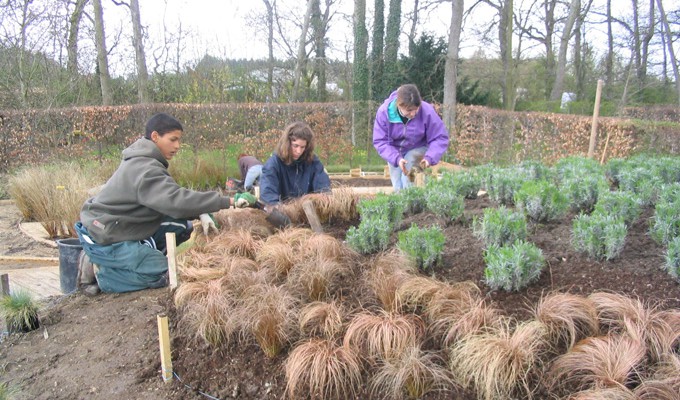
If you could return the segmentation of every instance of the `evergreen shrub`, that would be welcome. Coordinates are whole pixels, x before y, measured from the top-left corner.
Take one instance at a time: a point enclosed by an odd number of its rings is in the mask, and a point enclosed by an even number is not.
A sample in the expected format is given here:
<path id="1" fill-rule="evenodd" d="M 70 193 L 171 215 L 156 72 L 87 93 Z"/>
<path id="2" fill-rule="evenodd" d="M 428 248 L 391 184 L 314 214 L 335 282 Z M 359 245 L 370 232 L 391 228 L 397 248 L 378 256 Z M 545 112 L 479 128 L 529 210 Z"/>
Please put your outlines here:
<path id="1" fill-rule="evenodd" d="M 519 240 L 511 245 L 507 245 L 501 246 L 493 245 L 487 248 L 484 254 L 484 260 L 486 267 L 484 272 L 485 282 L 489 287 L 495 290 L 500 289 L 507 291 L 518 291 L 538 279 L 545 264 L 545 260 L 541 250 L 535 244 L 525 241 Z"/>
<path id="2" fill-rule="evenodd" d="M 445 237 L 441 229 L 436 226 L 422 229 L 414 225 L 408 229 L 399 233 L 397 247 L 414 259 L 419 269 L 424 270 L 429 270 L 441 262 L 441 257 L 444 247 L 445 241 Z"/>

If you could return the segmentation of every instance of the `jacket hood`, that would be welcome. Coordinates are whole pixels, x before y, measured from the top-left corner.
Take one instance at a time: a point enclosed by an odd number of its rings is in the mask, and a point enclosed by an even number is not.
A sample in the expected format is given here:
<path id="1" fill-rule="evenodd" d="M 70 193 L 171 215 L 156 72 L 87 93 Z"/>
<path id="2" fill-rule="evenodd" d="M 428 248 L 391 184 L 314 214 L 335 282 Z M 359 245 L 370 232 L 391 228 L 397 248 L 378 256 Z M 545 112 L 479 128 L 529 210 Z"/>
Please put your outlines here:
<path id="1" fill-rule="evenodd" d="M 155 159 L 162 163 L 166 167 L 168 167 L 168 162 L 162 154 L 154 142 L 144 137 L 142 137 L 122 151 L 123 160 L 127 160 L 139 157 L 147 157 Z"/>

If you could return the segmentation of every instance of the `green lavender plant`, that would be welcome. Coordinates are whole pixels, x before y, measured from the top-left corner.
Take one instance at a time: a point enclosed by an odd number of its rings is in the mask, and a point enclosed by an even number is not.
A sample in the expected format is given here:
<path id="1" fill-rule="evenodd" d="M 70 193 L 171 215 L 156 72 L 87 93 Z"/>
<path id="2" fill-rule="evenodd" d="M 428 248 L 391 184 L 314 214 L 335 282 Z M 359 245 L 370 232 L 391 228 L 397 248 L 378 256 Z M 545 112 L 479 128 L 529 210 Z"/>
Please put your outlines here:
<path id="1" fill-rule="evenodd" d="M 603 177 L 594 175 L 587 175 L 580 178 L 568 178 L 562 181 L 560 187 L 562 193 L 567 197 L 570 209 L 575 212 L 582 212 L 588 213 L 592 212 L 598 200 L 601 193 L 608 192 L 609 188 L 607 182 Z"/>
<path id="2" fill-rule="evenodd" d="M 346 238 L 347 244 L 356 251 L 362 254 L 369 254 L 384 250 L 388 247 L 391 234 L 394 229 L 386 217 L 379 215 L 369 215 L 363 217 L 358 227 L 350 227 L 347 233 Z"/>
<path id="3" fill-rule="evenodd" d="M 658 177 L 654 176 L 653 171 L 648 168 L 650 167 L 637 167 L 633 168 L 626 168 L 621 171 L 619 177 L 619 190 L 631 192 L 635 194 L 640 205 L 647 205 L 654 204 L 657 198 L 659 189 L 663 183 Z"/>
<path id="4" fill-rule="evenodd" d="M 469 171 L 455 172 L 457 173 L 449 172 L 445 172 L 442 176 L 441 180 L 435 183 L 447 186 L 459 195 L 467 199 L 476 199 L 481 186 L 481 177 L 474 172 L 475 171 Z"/>
<path id="5" fill-rule="evenodd" d="M 622 218 L 627 227 L 631 225 L 639 216 L 641 212 L 641 208 L 637 197 L 634 193 L 625 191 L 619 191 L 611 192 L 601 192 L 592 214 L 609 215 Z"/>
<path id="6" fill-rule="evenodd" d="M 525 160 L 520 163 L 516 168 L 521 171 L 523 176 L 530 180 L 549 180 L 553 174 L 550 168 L 549 168 L 539 161 L 531 160 Z"/>
<path id="7" fill-rule="evenodd" d="M 485 282 L 488 286 L 494 290 L 501 289 L 508 291 L 518 291 L 538 279 L 545 264 L 545 260 L 541 250 L 535 244 L 525 241 L 519 240 L 511 245 L 499 246 L 493 245 L 486 249 L 484 254 L 485 268 L 484 272 Z"/>
<path id="8" fill-rule="evenodd" d="M 509 209 L 504 206 L 500 206 L 497 208 L 488 208 L 484 210 L 483 219 L 473 218 L 473 232 L 478 238 L 482 239 L 486 247 L 493 245 L 500 246 L 513 243 L 518 240 L 522 240 L 526 239 L 527 233 L 527 224 L 525 215 L 520 212 L 516 212 Z"/>
<path id="9" fill-rule="evenodd" d="M 612 184 L 618 186 L 619 182 L 620 171 L 624 168 L 627 162 L 624 158 L 613 158 L 608 160 L 604 168 L 605 176 Z"/>
<path id="10" fill-rule="evenodd" d="M 523 183 L 519 190 L 514 193 L 514 201 L 518 208 L 524 212 L 532 220 L 538 222 L 542 222 L 554 220 L 564 215 L 569 205 L 567 197 L 560 192 L 555 185 L 550 182 L 544 180 L 530 181 Z"/>
<path id="11" fill-rule="evenodd" d="M 479 166 L 474 167 L 472 171 L 479 177 L 480 181 L 481 188 L 482 188 L 488 191 L 493 182 L 493 180 L 498 170 L 498 169 L 493 163 L 484 164 Z"/>
<path id="12" fill-rule="evenodd" d="M 402 190 L 398 193 L 402 196 L 405 210 L 406 213 L 411 214 L 416 214 L 421 212 L 425 209 L 426 205 L 425 196 L 425 187 L 412 186 Z"/>
<path id="13" fill-rule="evenodd" d="M 658 202 L 655 207 L 655 211 L 650 226 L 650 235 L 658 244 L 666 244 L 680 235 L 680 198 L 676 198 L 675 200 Z"/>
<path id="14" fill-rule="evenodd" d="M 359 213 L 362 219 L 366 216 L 381 216 L 389 222 L 392 228 L 396 227 L 401 222 L 406 206 L 403 197 L 398 194 L 392 194 L 388 195 L 379 193 L 372 199 L 366 199 L 361 201 L 358 206 Z"/>
<path id="15" fill-rule="evenodd" d="M 413 224 L 409 229 L 399 232 L 397 246 L 401 250 L 414 259 L 419 269 L 424 270 L 429 270 L 441 262 L 441 256 L 444 248 L 445 238 L 441 228 L 436 226 L 421 229 Z"/>
<path id="16" fill-rule="evenodd" d="M 503 205 L 509 206 L 514 204 L 514 192 L 519 189 L 526 178 L 523 172 L 514 168 L 507 168 L 505 169 L 500 169 L 495 171 L 493 180 L 487 189 L 491 199 Z"/>
<path id="17" fill-rule="evenodd" d="M 597 161 L 591 158 L 580 156 L 571 156 L 569 157 L 563 158 L 558 161 L 553 168 L 559 182 L 569 179 L 592 175 L 597 176 L 603 176 L 603 169 Z"/>
<path id="18" fill-rule="evenodd" d="M 664 266 L 667 271 L 676 281 L 680 282 L 680 237 L 676 237 L 668 242 L 668 244 L 665 256 L 665 264 Z"/>
<path id="19" fill-rule="evenodd" d="M 18 291 L 0 298 L 0 316 L 6 320 L 10 331 L 16 331 L 27 332 L 39 328 L 39 321 L 38 317 L 39 305 L 37 301 L 35 301 L 30 293 L 26 291 Z"/>
<path id="20" fill-rule="evenodd" d="M 464 198 L 451 188 L 444 185 L 431 185 L 426 190 L 425 197 L 427 209 L 439 217 L 443 217 L 450 221 L 454 221 L 463 215 L 465 205 L 464 202 Z"/>
<path id="21" fill-rule="evenodd" d="M 618 256 L 623 249 L 627 233 L 626 225 L 621 217 L 593 213 L 592 215 L 581 214 L 574 218 L 572 233 L 572 244 L 577 251 L 584 252 L 593 258 L 598 259 L 610 260 Z"/>

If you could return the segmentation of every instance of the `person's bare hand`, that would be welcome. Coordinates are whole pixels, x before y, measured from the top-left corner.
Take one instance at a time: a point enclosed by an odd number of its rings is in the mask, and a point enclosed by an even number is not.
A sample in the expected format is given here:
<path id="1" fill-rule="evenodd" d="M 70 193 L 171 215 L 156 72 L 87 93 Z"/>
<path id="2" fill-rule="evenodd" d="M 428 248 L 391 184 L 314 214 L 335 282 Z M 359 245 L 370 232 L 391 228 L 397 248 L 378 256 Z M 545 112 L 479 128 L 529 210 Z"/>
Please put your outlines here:
<path id="1" fill-rule="evenodd" d="M 404 174 L 408 174 L 408 172 L 406 169 L 407 160 L 406 160 L 402 158 L 402 159 L 399 160 L 399 164 L 398 165 L 400 169 L 401 169 Z"/>
<path id="2" fill-rule="evenodd" d="M 426 159 L 422 159 L 419 164 L 420 166 L 423 170 L 428 168 L 430 165 L 430 164 Z"/>

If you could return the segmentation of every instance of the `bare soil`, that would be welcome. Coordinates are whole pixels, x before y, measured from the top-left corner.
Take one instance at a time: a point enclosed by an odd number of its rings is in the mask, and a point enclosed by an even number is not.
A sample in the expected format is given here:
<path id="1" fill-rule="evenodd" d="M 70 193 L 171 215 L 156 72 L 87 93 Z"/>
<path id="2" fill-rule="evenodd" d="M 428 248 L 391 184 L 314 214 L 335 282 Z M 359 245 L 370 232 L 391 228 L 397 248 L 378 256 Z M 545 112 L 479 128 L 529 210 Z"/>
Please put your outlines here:
<path id="1" fill-rule="evenodd" d="M 26 334 L 10 335 L 0 345 L 0 380 L 20 389 L 22 399 L 201 399 L 209 398 L 279 399 L 284 397 L 285 383 L 283 364 L 290 349 L 286 349 L 277 357 L 269 360 L 256 345 L 235 345 L 225 348 L 213 348 L 192 339 L 192 333 L 178 328 L 171 293 L 167 288 L 123 294 L 102 294 L 93 298 L 75 294 L 51 299 L 42 313 L 40 329 Z M 571 220 L 574 215 L 568 215 L 558 221 L 532 226 L 529 240 L 542 249 L 548 264 L 538 281 L 518 293 L 491 291 L 483 282 L 482 243 L 472 235 L 471 220 L 486 208 L 497 205 L 485 197 L 467 201 L 464 219 L 448 224 L 427 213 L 407 217 L 400 228 L 406 229 L 413 223 L 423 227 L 435 224 L 443 228 L 447 242 L 442 264 L 433 273 L 439 279 L 452 282 L 471 281 L 478 285 L 490 301 L 506 313 L 520 319 L 529 318 L 528 308 L 543 295 L 554 290 L 587 295 L 595 291 L 609 290 L 658 304 L 663 308 L 680 308 L 680 285 L 662 270 L 664 249 L 648 237 L 648 221 L 654 211 L 648 208 L 630 229 L 623 254 L 613 261 L 594 261 L 573 250 L 570 244 Z M 0 250 L 2 254 L 55 255 L 54 251 L 31 243 L 16 230 L 17 211 L 11 205 L 0 206 Z M 173 366 L 177 378 L 165 384 L 161 378 L 156 316 L 165 313 L 170 317 Z M 449 391 L 427 394 L 426 399 L 474 399 L 473 393 L 453 388 Z M 324 227 L 334 236 L 343 239 L 348 225 Z M 365 389 L 357 398 L 370 398 Z M 368 256 L 362 266 L 370 268 Z M 384 181 L 374 186 L 390 185 Z"/>

